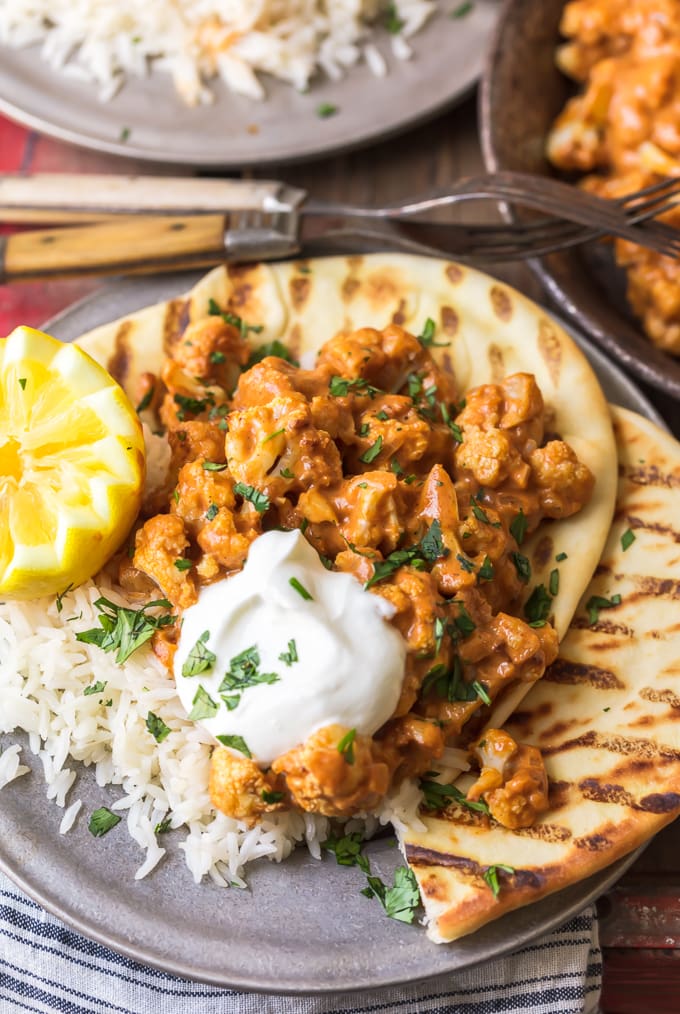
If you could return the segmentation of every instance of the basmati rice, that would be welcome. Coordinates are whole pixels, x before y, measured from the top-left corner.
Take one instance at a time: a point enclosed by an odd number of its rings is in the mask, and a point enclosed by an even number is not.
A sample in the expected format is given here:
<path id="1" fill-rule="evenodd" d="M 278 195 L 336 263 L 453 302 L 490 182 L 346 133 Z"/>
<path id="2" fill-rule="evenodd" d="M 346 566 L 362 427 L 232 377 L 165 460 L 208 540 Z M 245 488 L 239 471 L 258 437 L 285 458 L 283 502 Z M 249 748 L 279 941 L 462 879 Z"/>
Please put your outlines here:
<path id="1" fill-rule="evenodd" d="M 187 833 L 179 846 L 196 883 L 207 876 L 220 886 L 245 886 L 243 867 L 261 856 L 280 863 L 298 843 L 305 843 L 314 857 L 321 858 L 320 844 L 329 834 L 330 822 L 324 817 L 294 812 L 271 814 L 254 828 L 214 810 L 209 799 L 208 776 L 213 740 L 200 726 L 188 720 L 170 678 L 147 644 L 139 648 L 122 666 L 96 646 L 76 641 L 76 633 L 99 626 L 95 601 L 101 594 L 121 605 L 129 605 L 119 589 L 98 576 L 98 585 L 90 581 L 59 599 L 0 603 L 0 733 L 9 734 L 21 729 L 29 735 L 29 746 L 43 767 L 47 797 L 64 809 L 79 775 L 71 761 L 93 766 L 98 786 L 119 786 L 120 796 L 107 802 L 110 809 L 126 818 L 128 832 L 143 853 L 143 861 L 134 874 L 136 880 L 148 875 L 167 853 L 159 843 L 158 826 L 167 820 L 172 829 L 184 827 Z M 385 823 L 421 825 L 416 815 L 421 793 L 414 784 L 405 783 L 393 798 L 385 801 L 379 815 L 351 823 L 367 837 Z M 30 771 L 20 763 L 20 746 L 12 743 L 0 755 L 0 788 Z M 66 809 L 58 831 L 65 835 L 81 814 L 82 802 L 76 799 Z M 159 744 L 145 723 L 151 711 L 172 730 Z"/>
<path id="2" fill-rule="evenodd" d="M 259 100 L 267 96 L 259 74 L 266 72 L 304 91 L 319 69 L 334 81 L 363 59 L 378 77 L 388 72 L 386 56 L 378 49 L 371 26 L 388 17 L 392 57 L 409 60 L 412 51 L 407 40 L 420 29 L 436 8 L 438 0 L 339 0 L 172 0 L 151 0 L 143 5 L 130 0 L 14 0 L 0 4 L 0 42 L 17 48 L 40 44 L 42 57 L 49 66 L 79 80 L 95 82 L 102 100 L 111 99 L 129 76 L 147 77 L 152 68 L 170 73 L 179 96 L 189 105 L 210 102 L 214 97 L 204 81 L 217 76 L 234 92 Z"/>

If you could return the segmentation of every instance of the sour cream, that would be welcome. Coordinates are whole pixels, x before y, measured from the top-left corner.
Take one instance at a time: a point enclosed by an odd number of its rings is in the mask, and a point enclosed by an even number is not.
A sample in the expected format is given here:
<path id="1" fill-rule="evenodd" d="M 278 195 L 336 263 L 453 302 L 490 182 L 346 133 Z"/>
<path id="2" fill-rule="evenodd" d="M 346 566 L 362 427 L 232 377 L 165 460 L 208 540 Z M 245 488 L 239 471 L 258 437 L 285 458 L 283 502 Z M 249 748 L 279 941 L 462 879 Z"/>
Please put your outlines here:
<path id="1" fill-rule="evenodd" d="M 179 694 L 188 713 L 224 744 L 232 747 L 231 737 L 244 744 L 257 762 L 265 766 L 326 725 L 336 723 L 370 736 L 393 714 L 400 696 L 406 653 L 405 640 L 388 621 L 394 608 L 382 598 L 366 591 L 351 574 L 326 571 L 316 552 L 300 532 L 271 531 L 254 540 L 242 572 L 201 589 L 197 603 L 185 611 L 173 669 Z"/>

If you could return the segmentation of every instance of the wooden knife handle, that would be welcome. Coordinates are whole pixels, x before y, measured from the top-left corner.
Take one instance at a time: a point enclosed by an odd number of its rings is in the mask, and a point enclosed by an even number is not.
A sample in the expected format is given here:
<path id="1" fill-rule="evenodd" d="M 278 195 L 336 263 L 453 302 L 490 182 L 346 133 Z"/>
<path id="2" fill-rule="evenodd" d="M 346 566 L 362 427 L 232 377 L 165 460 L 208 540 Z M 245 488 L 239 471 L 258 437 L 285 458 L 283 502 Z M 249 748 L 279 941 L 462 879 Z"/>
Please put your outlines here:
<path id="1" fill-rule="evenodd" d="M 0 238 L 0 282 L 81 275 L 158 272 L 216 264 L 227 259 L 225 243 L 229 221 L 225 215 L 207 215 L 187 218 L 132 217 L 85 226 L 24 232 Z"/>

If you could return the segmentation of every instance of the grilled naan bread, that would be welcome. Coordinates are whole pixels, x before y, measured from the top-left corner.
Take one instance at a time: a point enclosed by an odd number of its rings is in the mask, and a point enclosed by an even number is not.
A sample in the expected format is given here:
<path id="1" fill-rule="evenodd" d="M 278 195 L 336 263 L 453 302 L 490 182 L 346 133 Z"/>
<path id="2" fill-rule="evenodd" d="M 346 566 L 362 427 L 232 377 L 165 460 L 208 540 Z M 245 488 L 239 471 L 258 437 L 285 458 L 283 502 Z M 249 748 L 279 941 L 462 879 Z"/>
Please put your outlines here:
<path id="1" fill-rule="evenodd" d="M 578 607 L 557 659 L 505 725 L 514 738 L 538 746 L 544 755 L 551 788 L 551 807 L 533 827 L 514 832 L 454 804 L 439 815 L 424 814 L 425 830 L 402 835 L 401 846 L 417 878 L 426 909 L 429 937 L 438 942 L 453 940 L 508 912 L 586 877 L 631 851 L 680 814 L 680 444 L 649 421 L 622 409 L 613 410 L 619 458 L 619 486 L 614 520 L 600 563 Z M 500 888 L 497 899 L 483 877 L 491 866 L 510 866 L 515 872 L 496 871 Z M 610 601 L 620 595 L 620 604 L 598 610 L 587 604 L 596 596 Z"/>
<path id="2" fill-rule="evenodd" d="M 392 321 L 419 335 L 429 317 L 436 323 L 434 353 L 454 372 L 460 393 L 476 385 L 498 381 L 515 372 L 534 373 L 548 408 L 548 430 L 561 435 L 598 479 L 590 504 L 572 518 L 544 525 L 523 545 L 522 552 L 533 557 L 533 579 L 526 591 L 526 598 L 537 584 L 547 584 L 557 554 L 568 553 L 560 568 L 561 591 L 554 601 L 553 621 L 560 638 L 565 633 L 579 599 L 600 557 L 612 516 L 616 484 L 616 454 L 609 411 L 593 369 L 568 334 L 539 307 L 509 287 L 473 269 L 446 261 L 405 255 L 375 254 L 219 268 L 208 274 L 187 295 L 142 310 L 84 335 L 78 342 L 116 377 L 136 404 L 140 400 L 139 381 L 145 370 L 157 374 L 166 353 L 180 337 L 187 324 L 207 315 L 211 299 L 261 330 L 248 335 L 255 345 L 280 340 L 307 366 L 321 346 L 334 335 L 364 327 L 383 328 Z M 500 724 L 515 709 L 531 683 L 513 685 L 494 704 L 494 720 Z"/>

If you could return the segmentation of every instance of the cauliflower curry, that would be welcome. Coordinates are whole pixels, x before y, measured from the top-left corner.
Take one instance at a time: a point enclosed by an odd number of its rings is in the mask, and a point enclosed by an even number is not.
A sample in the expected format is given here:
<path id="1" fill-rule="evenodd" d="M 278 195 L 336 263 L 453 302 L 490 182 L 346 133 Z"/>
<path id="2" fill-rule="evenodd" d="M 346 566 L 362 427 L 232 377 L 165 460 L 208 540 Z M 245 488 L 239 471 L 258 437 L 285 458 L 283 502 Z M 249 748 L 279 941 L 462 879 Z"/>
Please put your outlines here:
<path id="1" fill-rule="evenodd" d="M 253 760 L 220 746 L 214 749 L 210 782 L 212 802 L 227 814 L 253 822 L 264 813 L 293 807 L 337 818 L 376 809 L 385 793 L 404 779 L 429 772 L 450 746 L 470 748 L 482 771 L 468 798 L 485 800 L 493 817 L 510 828 L 528 825 L 547 807 L 547 778 L 539 753 L 495 729 L 480 735 L 494 701 L 519 682 L 536 681 L 557 655 L 558 639 L 549 619 L 553 589 L 538 585 L 522 607 L 523 593 L 531 583 L 531 564 L 522 552 L 522 540 L 546 518 L 566 518 L 589 500 L 595 479 L 569 446 L 546 429 L 543 399 L 532 375 L 520 373 L 463 393 L 431 353 L 427 328 L 420 340 L 396 325 L 339 335 L 323 345 L 313 369 L 305 369 L 265 350 L 253 351 L 244 322 L 213 305 L 211 315 L 192 324 L 173 348 L 160 376 L 144 375 L 141 403 L 156 413 L 168 435 L 173 455 L 166 489 L 152 499 L 135 535 L 134 552 L 120 564 L 120 582 L 127 591 L 157 597 L 159 588 L 179 613 L 196 601 L 199 587 L 241 569 L 254 539 L 271 528 L 300 529 L 328 568 L 347 572 L 394 607 L 393 623 L 406 641 L 407 655 L 400 699 L 392 717 L 371 738 L 333 724 L 320 729 L 262 770 Z M 153 638 L 156 653 L 170 669 L 179 627 L 159 628 Z"/>

